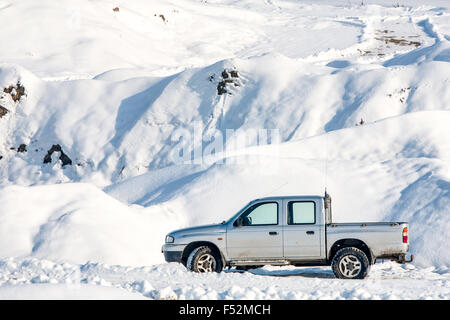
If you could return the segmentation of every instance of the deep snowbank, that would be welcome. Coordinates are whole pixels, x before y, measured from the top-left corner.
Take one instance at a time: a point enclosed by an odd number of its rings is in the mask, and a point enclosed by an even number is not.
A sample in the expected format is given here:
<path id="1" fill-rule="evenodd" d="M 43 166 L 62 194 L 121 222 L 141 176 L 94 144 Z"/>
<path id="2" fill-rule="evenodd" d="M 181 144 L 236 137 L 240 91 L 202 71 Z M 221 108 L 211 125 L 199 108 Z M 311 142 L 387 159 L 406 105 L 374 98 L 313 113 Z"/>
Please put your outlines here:
<path id="1" fill-rule="evenodd" d="M 183 217 L 167 210 L 162 206 L 147 208 L 135 206 L 129 207 L 110 197 L 90 184 L 61 184 L 46 186 L 25 187 L 13 186 L 3 188 L 0 197 L 2 209 L 0 215 L 0 239 L 3 244 L 0 248 L 0 256 L 25 256 L 42 257 L 59 261 L 67 261 L 81 263 L 88 261 L 100 261 L 108 263 L 131 265 L 148 265 L 164 261 L 160 252 L 166 233 L 183 222 Z"/>

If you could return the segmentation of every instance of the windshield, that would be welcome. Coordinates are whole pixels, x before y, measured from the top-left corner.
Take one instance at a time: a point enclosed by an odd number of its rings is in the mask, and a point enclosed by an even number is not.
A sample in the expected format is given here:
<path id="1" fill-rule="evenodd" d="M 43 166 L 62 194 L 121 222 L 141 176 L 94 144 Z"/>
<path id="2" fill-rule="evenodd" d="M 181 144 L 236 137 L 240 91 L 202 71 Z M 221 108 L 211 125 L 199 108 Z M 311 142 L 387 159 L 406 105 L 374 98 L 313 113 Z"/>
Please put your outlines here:
<path id="1" fill-rule="evenodd" d="M 241 214 L 242 214 L 245 209 L 253 202 L 255 201 L 251 201 L 248 203 L 243 207 L 234 215 L 228 220 L 222 224 L 227 224 L 234 220 Z"/>

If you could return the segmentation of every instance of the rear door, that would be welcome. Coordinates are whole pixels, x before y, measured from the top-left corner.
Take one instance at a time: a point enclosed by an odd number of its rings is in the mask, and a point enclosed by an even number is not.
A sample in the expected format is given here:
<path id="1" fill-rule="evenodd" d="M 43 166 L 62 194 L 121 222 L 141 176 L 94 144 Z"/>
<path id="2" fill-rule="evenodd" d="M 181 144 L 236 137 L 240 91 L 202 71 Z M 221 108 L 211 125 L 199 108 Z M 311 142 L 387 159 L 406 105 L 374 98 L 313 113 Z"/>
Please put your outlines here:
<path id="1" fill-rule="evenodd" d="M 266 259 L 281 259 L 283 256 L 282 228 L 280 226 L 280 219 L 281 201 L 263 201 L 252 205 L 243 212 L 233 223 L 228 226 L 227 233 L 227 249 L 228 257 L 233 260 Z M 243 220 L 243 225 L 238 225 L 237 221 L 239 218 Z"/>
<path id="2" fill-rule="evenodd" d="M 321 214 L 321 207 L 320 202 L 313 200 L 293 200 L 287 199 L 283 201 L 284 210 L 286 209 L 284 231 L 284 257 L 289 259 L 298 260 L 310 260 L 321 259 L 323 254 L 324 239 L 323 238 L 325 232 Z"/>

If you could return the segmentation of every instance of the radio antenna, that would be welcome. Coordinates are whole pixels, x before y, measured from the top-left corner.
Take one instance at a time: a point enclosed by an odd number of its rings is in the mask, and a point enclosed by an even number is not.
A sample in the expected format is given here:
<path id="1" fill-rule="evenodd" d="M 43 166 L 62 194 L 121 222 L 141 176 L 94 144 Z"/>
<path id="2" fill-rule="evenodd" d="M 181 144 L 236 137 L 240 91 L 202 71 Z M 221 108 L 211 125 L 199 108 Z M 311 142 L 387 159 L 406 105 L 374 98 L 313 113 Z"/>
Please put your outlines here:
<path id="1" fill-rule="evenodd" d="M 325 135 L 326 139 L 325 150 L 325 175 L 324 179 L 325 195 L 327 191 L 327 185 L 328 167 L 328 132 L 326 132 Z"/>
<path id="2" fill-rule="evenodd" d="M 325 184 L 324 201 L 324 205 L 326 216 L 326 223 L 328 224 L 332 223 L 332 216 L 331 201 L 332 201 L 330 196 L 327 192 L 327 178 L 328 172 L 327 174 L 328 168 L 328 134 L 326 131 L 326 135 L 325 154 L 326 152 L 325 161 Z"/>

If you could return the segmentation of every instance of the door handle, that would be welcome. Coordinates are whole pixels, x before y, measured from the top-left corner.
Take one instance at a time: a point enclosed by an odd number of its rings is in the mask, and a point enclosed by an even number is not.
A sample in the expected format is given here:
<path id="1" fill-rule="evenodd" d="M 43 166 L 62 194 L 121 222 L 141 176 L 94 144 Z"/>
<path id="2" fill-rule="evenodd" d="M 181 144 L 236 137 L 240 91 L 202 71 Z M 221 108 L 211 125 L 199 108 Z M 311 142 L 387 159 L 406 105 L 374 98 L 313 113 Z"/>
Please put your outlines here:
<path id="1" fill-rule="evenodd" d="M 268 233 L 270 234 L 268 235 L 277 235 L 278 233 L 279 232 L 272 231 Z"/>
<path id="2" fill-rule="evenodd" d="M 310 235 L 314 234 L 314 231 L 308 231 L 306 232 L 309 236 Z"/>

